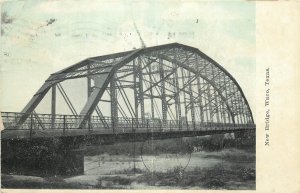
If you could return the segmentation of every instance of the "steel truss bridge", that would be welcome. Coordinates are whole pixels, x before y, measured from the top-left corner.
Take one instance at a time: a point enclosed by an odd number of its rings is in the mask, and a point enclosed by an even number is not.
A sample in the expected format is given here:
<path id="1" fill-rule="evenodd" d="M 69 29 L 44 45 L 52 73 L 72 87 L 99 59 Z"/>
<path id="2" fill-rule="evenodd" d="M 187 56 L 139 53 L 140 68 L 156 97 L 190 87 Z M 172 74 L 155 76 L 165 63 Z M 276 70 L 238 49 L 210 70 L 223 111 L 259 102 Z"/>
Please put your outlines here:
<path id="1" fill-rule="evenodd" d="M 112 135 L 138 133 L 142 134 L 153 133 L 160 134 L 176 133 L 176 136 L 189 132 L 189 135 L 199 135 L 207 133 L 220 133 L 247 130 L 256 130 L 251 110 L 243 91 L 235 79 L 219 64 L 196 48 L 176 43 L 168 44 L 107 55 L 88 58 L 71 66 L 52 74 L 45 82 L 20 113 L 10 112 L 2 112 L 1 114 L 5 129 L 2 133 L 2 139 L 25 138 L 36 138 L 72 136 L 79 136 L 93 134 L 97 135 L 108 134 Z M 87 98 L 83 107 L 78 112 L 63 86 L 61 82 L 70 81 L 74 79 L 86 79 L 86 89 L 77 95 Z M 51 112 L 47 114 L 36 113 L 36 108 L 43 100 L 48 92 L 51 97 Z M 57 93 L 62 96 L 70 111 L 70 115 L 58 114 L 57 109 Z"/>

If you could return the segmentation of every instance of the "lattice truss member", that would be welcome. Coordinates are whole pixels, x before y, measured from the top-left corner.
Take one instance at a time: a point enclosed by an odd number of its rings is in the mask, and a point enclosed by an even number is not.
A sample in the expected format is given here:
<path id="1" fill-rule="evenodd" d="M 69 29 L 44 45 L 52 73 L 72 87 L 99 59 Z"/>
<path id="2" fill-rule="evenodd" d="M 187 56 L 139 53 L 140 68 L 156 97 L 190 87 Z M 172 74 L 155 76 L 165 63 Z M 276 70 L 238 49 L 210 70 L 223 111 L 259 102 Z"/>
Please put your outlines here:
<path id="1" fill-rule="evenodd" d="M 123 121 L 135 119 L 145 124 L 149 119 L 153 121 L 159 121 L 162 126 L 166 126 L 170 122 L 180 128 L 185 126 L 186 124 L 191 123 L 190 127 L 195 127 L 200 123 L 218 123 L 223 124 L 227 123 L 238 124 L 254 124 L 251 110 L 242 90 L 234 78 L 221 66 L 198 49 L 177 43 L 169 44 L 96 57 L 88 58 L 76 64 L 55 73 L 50 76 L 25 107 L 22 111 L 23 114 L 19 117 L 18 126 L 22 125 L 28 117 L 35 113 L 35 109 L 49 90 L 52 90 L 52 122 L 51 126 L 56 127 L 55 119 L 53 117 L 57 116 L 55 110 L 55 103 L 56 87 L 61 92 L 72 112 L 76 118 L 76 128 L 96 127 L 98 123 L 103 126 L 117 128 Z M 75 110 L 63 89 L 60 83 L 67 80 L 77 78 L 83 78 L 87 79 L 88 97 L 86 103 L 79 113 Z M 110 111 L 111 118 L 108 122 L 103 115 L 103 103 L 110 103 Z M 101 97 L 106 93 L 110 96 L 110 100 L 105 100 Z"/>

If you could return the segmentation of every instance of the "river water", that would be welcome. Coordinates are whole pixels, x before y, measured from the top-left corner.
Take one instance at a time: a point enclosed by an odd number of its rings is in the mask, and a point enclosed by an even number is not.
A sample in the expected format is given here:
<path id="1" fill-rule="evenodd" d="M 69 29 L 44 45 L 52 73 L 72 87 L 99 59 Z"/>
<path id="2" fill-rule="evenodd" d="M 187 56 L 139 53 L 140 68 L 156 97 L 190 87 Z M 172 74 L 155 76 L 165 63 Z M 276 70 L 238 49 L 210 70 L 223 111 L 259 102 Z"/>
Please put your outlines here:
<path id="1" fill-rule="evenodd" d="M 242 162 L 223 159 L 224 155 L 231 155 L 235 156 L 244 155 L 251 155 L 251 153 L 236 149 L 223 149 L 225 150 L 214 152 L 205 152 L 207 151 L 194 152 L 190 154 L 170 154 L 148 155 L 131 156 L 102 154 L 94 156 L 85 156 L 84 163 L 84 175 L 67 178 L 66 177 L 65 182 L 72 183 L 78 183 L 85 185 L 95 186 L 99 183 L 99 179 L 105 177 L 113 177 L 117 176 L 127 178 L 138 177 L 144 173 L 149 172 L 167 172 L 177 167 L 184 169 L 184 172 L 188 173 L 194 171 L 196 167 L 199 170 L 213 168 L 220 165 L 227 168 L 231 168 L 238 165 L 242 166 L 255 168 L 255 162 L 251 161 L 242 161 Z M 144 184 L 139 184 L 135 182 L 126 187 L 122 186 L 120 188 L 158 188 Z M 244 189 L 253 188 L 253 184 L 249 187 L 246 183 Z M 138 171 L 135 173 L 132 171 Z M 193 186 L 189 187 L 193 189 Z"/>
<path id="2" fill-rule="evenodd" d="M 255 189 L 255 153 L 233 148 L 213 152 L 201 151 L 196 151 L 191 153 L 177 154 L 166 154 L 146 155 L 138 154 L 134 156 L 130 155 L 111 155 L 104 153 L 92 156 L 84 156 L 84 174 L 79 176 L 67 177 L 58 176 L 54 177 L 44 177 L 11 175 L 6 175 L 2 174 L 2 184 L 10 184 L 15 187 L 36 188 L 93 188 L 91 189 L 106 188 L 157 189 L 176 189 L 180 188 L 189 189 Z M 178 183 L 174 183 L 172 177 L 177 174 L 171 172 L 180 167 L 180 171 L 184 172 L 184 177 Z M 248 180 L 249 174 L 249 167 L 252 178 Z M 162 176 L 160 179 L 152 179 Z"/>

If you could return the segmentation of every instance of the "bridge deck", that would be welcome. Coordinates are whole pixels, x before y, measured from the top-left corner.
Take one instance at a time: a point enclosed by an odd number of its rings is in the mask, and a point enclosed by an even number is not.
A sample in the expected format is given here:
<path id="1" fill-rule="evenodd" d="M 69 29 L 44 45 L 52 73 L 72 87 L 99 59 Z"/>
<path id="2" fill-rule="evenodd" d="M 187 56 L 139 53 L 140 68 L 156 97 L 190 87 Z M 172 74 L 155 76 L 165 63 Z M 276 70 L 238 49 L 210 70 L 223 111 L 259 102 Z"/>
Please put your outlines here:
<path id="1" fill-rule="evenodd" d="M 119 118 L 117 123 L 113 123 L 110 117 L 92 117 L 89 123 L 84 127 L 78 128 L 77 123 L 81 116 L 63 115 L 55 115 L 55 117 L 49 114 L 31 114 L 29 118 L 21 125 L 17 125 L 17 121 L 21 114 L 20 113 L 2 112 L 2 118 L 5 128 L 1 133 L 1 139 L 30 138 L 46 138 L 55 137 L 74 136 L 97 135 L 117 135 L 140 134 L 162 133 L 162 135 L 173 134 L 178 135 L 190 133 L 197 133 L 198 136 L 207 133 L 220 133 L 238 131 L 251 129 L 255 129 L 255 124 L 244 124 L 222 123 L 206 122 L 202 123 L 198 122 L 193 123 L 188 121 L 184 121 L 170 120 L 163 123 L 162 120 L 156 119 L 125 119 Z"/>
<path id="2" fill-rule="evenodd" d="M 1 134 L 2 139 L 25 138 L 40 138 L 55 137 L 70 136 L 93 135 L 109 135 L 113 134 L 117 135 L 124 134 L 131 134 L 136 133 L 136 134 L 159 133 L 165 134 L 170 133 L 174 133 L 195 132 L 199 132 L 208 133 L 206 132 L 222 133 L 227 131 L 230 132 L 237 130 L 238 131 L 252 129 L 255 127 L 235 126 L 237 127 L 205 127 L 193 129 L 183 129 L 179 130 L 171 129 L 149 128 L 136 128 L 132 130 L 130 127 L 129 129 L 123 128 L 116 128 L 114 131 L 106 129 L 95 129 L 91 130 L 87 129 L 68 129 L 64 131 L 60 129 L 44 130 L 36 130 L 32 131 L 24 129 L 15 130 L 9 129 L 11 130 L 3 130 Z"/>

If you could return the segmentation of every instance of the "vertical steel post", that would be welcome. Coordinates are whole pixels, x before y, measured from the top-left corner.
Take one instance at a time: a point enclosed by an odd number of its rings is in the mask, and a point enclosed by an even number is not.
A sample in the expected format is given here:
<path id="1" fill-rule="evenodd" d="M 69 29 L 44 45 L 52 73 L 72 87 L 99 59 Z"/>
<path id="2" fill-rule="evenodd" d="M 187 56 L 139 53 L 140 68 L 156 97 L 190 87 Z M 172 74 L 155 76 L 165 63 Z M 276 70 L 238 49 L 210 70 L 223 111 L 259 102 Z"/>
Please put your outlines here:
<path id="1" fill-rule="evenodd" d="M 227 86 L 227 81 L 228 81 L 225 75 L 223 75 L 223 79 L 225 84 L 226 89 L 225 90 L 225 97 L 228 101 L 228 91 L 230 90 L 230 86 L 231 85 Z M 233 120 L 230 119 L 231 115 L 229 112 L 227 113 L 228 123 L 229 123 Z M 226 121 L 226 118 L 225 119 Z"/>
<path id="2" fill-rule="evenodd" d="M 217 101 L 218 99 L 218 105 L 219 103 L 218 107 L 220 120 L 220 123 L 224 123 L 223 116 L 222 101 L 218 96 Z"/>
<path id="3" fill-rule="evenodd" d="M 179 126 L 179 130 L 181 129 L 182 125 L 181 114 L 181 110 L 180 95 L 180 91 L 178 77 L 178 70 L 176 70 L 176 72 L 174 73 L 173 82 L 174 86 L 175 84 L 174 90 L 175 88 L 175 93 L 176 95 L 174 100 L 175 104 L 176 117 L 177 125 Z M 173 64 L 173 68 L 176 68 L 176 66 L 177 65 Z M 176 60 L 176 57 L 175 58 Z"/>
<path id="4" fill-rule="evenodd" d="M 144 104 L 144 100 L 143 87 L 143 83 L 142 66 L 141 57 L 138 57 L 138 64 L 137 66 L 139 82 L 138 83 L 139 87 L 138 85 L 138 95 L 140 106 L 141 115 L 142 125 L 144 125 L 145 121 Z"/>
<path id="5" fill-rule="evenodd" d="M 226 112 L 225 114 L 226 110 L 225 112 L 224 102 L 222 101 L 221 100 L 222 104 L 221 106 L 222 108 L 222 112 L 221 116 L 223 120 L 223 122 L 226 126 L 227 121 L 226 120 Z M 226 88 L 226 81 L 225 76 L 222 72 L 223 81 L 222 79 L 223 83 L 223 88 L 225 86 Z M 224 90 L 225 94 L 225 98 L 227 99 L 227 91 L 226 93 L 227 89 Z"/>
<path id="6" fill-rule="evenodd" d="M 245 115 L 245 113 L 244 113 L 243 114 L 242 116 L 243 118 L 243 123 L 246 124 L 247 123 Z M 246 112 L 245 111 L 244 106 L 243 107 L 243 112 L 244 112 Z"/>
<path id="7" fill-rule="evenodd" d="M 240 101 L 235 101 L 234 108 L 238 109 L 236 110 L 237 114 L 235 115 L 237 124 L 241 124 L 240 115 L 240 108 L 239 110 L 240 105 Z M 235 98 L 238 98 L 237 93 L 234 87 L 232 87 L 233 89 L 234 94 Z"/>
<path id="8" fill-rule="evenodd" d="M 198 96 L 198 100 L 200 112 L 200 118 L 202 120 L 200 120 L 202 124 L 204 121 L 204 117 L 203 115 L 204 111 L 203 113 L 202 98 L 202 93 L 200 79 L 198 76 L 197 81 Z"/>
<path id="9" fill-rule="evenodd" d="M 216 104 L 215 110 L 216 112 L 215 111 L 217 122 L 218 123 L 220 123 L 219 110 L 219 102 L 216 92 L 214 92 L 214 97 L 213 95 L 214 99 L 214 100 Z"/>
<path id="10" fill-rule="evenodd" d="M 200 120 L 201 123 L 205 122 L 204 121 L 203 110 L 202 101 L 202 97 L 201 82 L 199 77 L 200 69 L 201 71 L 200 67 L 201 65 L 197 62 L 199 62 L 197 53 L 195 57 L 196 60 L 197 72 L 196 76 L 198 76 L 197 79 L 197 83 L 198 97 L 198 101 L 197 101 L 199 106 Z"/>
<path id="11" fill-rule="evenodd" d="M 220 122 L 219 111 L 219 103 L 218 99 L 217 94 L 215 91 L 213 94 L 213 98 L 214 100 L 216 105 L 215 109 L 216 113 L 215 111 L 217 122 L 218 123 Z M 216 79 L 215 74 L 213 66 L 212 68 L 212 75 L 213 79 Z M 219 78 L 219 77 L 217 74 L 216 76 L 218 76 L 218 79 L 216 80 L 220 81 Z"/>
<path id="12" fill-rule="evenodd" d="M 111 102 L 110 100 L 111 108 L 111 117 L 113 133 L 115 132 L 115 131 L 118 126 L 118 103 L 117 98 L 116 81 L 116 75 L 113 75 L 113 76 L 110 82 L 110 94 Z"/>
<path id="13" fill-rule="evenodd" d="M 52 87 L 52 93 L 51 108 L 51 129 L 55 129 L 55 123 L 56 107 L 56 85 L 55 83 Z"/>
<path id="14" fill-rule="evenodd" d="M 189 87 L 190 100 L 191 114 L 193 129 L 195 129 L 195 113 L 194 102 L 193 93 L 192 86 L 192 82 L 190 82 Z M 189 70 L 188 76 L 189 78 L 187 79 L 191 80 L 191 74 Z"/>
<path id="15" fill-rule="evenodd" d="M 210 120 L 208 121 L 212 122 L 213 120 L 212 106 L 211 93 L 211 89 L 209 84 L 208 87 L 208 103 L 209 111 L 210 119 L 209 117 Z"/>
<path id="16" fill-rule="evenodd" d="M 91 78 L 89 74 L 90 72 L 90 64 L 88 64 L 87 67 L 88 74 L 87 77 L 87 97 L 89 98 L 92 92 Z M 91 117 L 90 117 L 87 122 L 89 130 L 90 130 L 91 121 Z"/>
<path id="17" fill-rule="evenodd" d="M 153 121 L 155 117 L 154 110 L 153 92 L 152 83 L 153 85 L 152 75 L 152 69 L 150 64 L 149 66 L 149 73 L 150 89 L 150 93 L 151 97 L 150 95 L 151 109 L 151 113 L 152 119 Z"/>
<path id="18" fill-rule="evenodd" d="M 133 79 L 134 84 L 133 86 L 134 90 L 134 94 L 135 106 L 135 117 L 137 120 L 139 116 L 138 107 L 139 103 L 138 98 L 137 81 L 137 72 L 136 59 L 134 59 L 133 62 L 133 77 L 134 81 Z"/>
<path id="19" fill-rule="evenodd" d="M 205 109 L 205 119 L 206 123 L 210 121 L 209 120 L 208 112 L 209 114 L 208 110 L 209 112 L 208 101 L 208 96 L 209 84 L 205 81 L 204 83 L 205 87 L 204 92 L 206 95 L 207 96 L 202 99 L 204 99 Z"/>
<path id="20" fill-rule="evenodd" d="M 220 117 L 221 124 L 222 122 L 224 124 L 226 121 L 224 117 L 224 113 L 223 104 L 224 104 L 222 100 L 221 99 L 220 97 L 219 99 L 219 103 Z M 221 73 L 218 78 L 219 84 L 223 83 L 222 82 L 222 80 L 221 79 L 223 75 Z"/>
<path id="21" fill-rule="evenodd" d="M 163 80 L 162 79 L 166 78 L 164 76 L 163 60 L 160 57 L 159 59 L 159 64 L 160 74 L 160 78 L 162 80 L 161 82 L 161 90 L 162 110 L 162 114 L 163 126 L 164 128 L 167 124 L 167 111 L 168 111 L 166 98 L 165 85 L 165 81 Z"/>
<path id="22" fill-rule="evenodd" d="M 205 99 L 206 103 L 206 121 L 209 122 L 211 121 L 211 110 L 210 106 L 211 102 L 210 99 L 211 101 L 210 96 L 210 84 L 207 82 L 205 82 L 206 86 L 207 99 Z M 204 73 L 206 77 L 207 75 L 207 69 L 205 66 Z M 207 115 L 209 114 L 210 116 Z"/>
<path id="23" fill-rule="evenodd" d="M 87 78 L 87 96 L 89 97 L 92 91 L 91 80 L 91 78 L 89 74 L 90 72 L 90 66 L 88 63 L 87 67 L 88 71 L 87 69 L 88 73 Z"/>
<path id="24" fill-rule="evenodd" d="M 242 104 L 245 104 L 242 98 L 240 97 L 239 107 L 240 106 L 239 108 L 241 111 L 242 112 L 241 117 L 241 123 L 245 124 L 246 123 L 245 116 L 245 106 Z"/>
<path id="25" fill-rule="evenodd" d="M 185 83 L 184 78 L 185 78 L 185 74 L 183 68 L 181 68 L 181 73 L 182 75 L 181 80 L 182 78 L 183 94 L 184 102 L 185 116 L 187 129 L 188 131 L 188 124 L 187 111 L 186 96 L 186 91 L 184 87 Z"/>
<path id="26" fill-rule="evenodd" d="M 232 84 L 230 84 L 230 89 L 229 87 L 230 92 L 229 92 L 231 96 L 229 97 L 231 97 L 234 95 L 232 94 L 234 89 Z M 233 116 L 232 120 L 234 125 L 236 124 L 236 119 L 235 118 L 236 116 L 233 112 Z M 230 102 L 233 103 L 232 99 Z M 232 105 L 233 105 L 233 104 L 232 103 Z"/>

